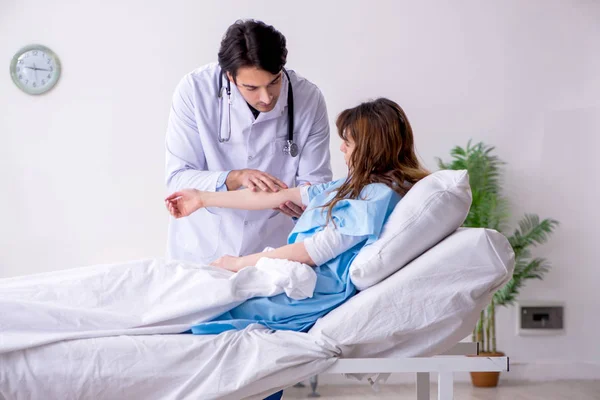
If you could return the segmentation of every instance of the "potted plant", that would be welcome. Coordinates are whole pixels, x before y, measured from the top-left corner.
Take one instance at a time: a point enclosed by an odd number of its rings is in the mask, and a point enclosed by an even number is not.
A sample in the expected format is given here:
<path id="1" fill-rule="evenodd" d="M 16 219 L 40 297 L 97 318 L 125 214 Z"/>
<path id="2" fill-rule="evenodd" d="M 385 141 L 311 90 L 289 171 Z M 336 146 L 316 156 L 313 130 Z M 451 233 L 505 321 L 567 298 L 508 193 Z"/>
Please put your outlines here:
<path id="1" fill-rule="evenodd" d="M 494 147 L 479 143 L 472 146 L 470 140 L 465 148 L 456 145 L 451 151 L 452 159 L 448 164 L 437 158 L 440 169 L 468 170 L 472 196 L 472 205 L 463 226 L 489 228 L 502 233 L 507 237 L 515 255 L 515 268 L 511 280 L 494 294 L 491 302 L 481 313 L 472 335 L 472 340 L 479 343 L 480 356 L 504 356 L 504 353 L 497 350 L 496 337 L 495 311 L 497 307 L 513 305 L 526 281 L 530 279 L 542 279 L 551 266 L 545 258 L 533 257 L 531 251 L 532 247 L 546 242 L 559 223 L 553 219 L 545 219 L 541 221 L 536 214 L 525 214 L 510 236 L 506 234 L 509 213 L 508 200 L 502 196 L 501 177 L 501 165 L 506 164 L 493 154 Z M 471 372 L 471 379 L 474 386 L 481 387 L 496 387 L 500 372 Z"/>

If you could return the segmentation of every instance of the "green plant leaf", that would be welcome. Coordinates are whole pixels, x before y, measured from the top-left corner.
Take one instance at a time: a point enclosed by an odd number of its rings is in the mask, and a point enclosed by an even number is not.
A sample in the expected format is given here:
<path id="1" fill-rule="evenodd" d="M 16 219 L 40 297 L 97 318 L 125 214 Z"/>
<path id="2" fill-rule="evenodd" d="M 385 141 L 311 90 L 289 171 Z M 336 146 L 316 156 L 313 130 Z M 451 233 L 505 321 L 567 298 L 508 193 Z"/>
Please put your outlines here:
<path id="1" fill-rule="evenodd" d="M 450 150 L 451 160 L 447 161 L 437 158 L 437 163 L 440 169 L 459 170 L 467 170 L 472 194 L 472 204 L 463 226 L 494 229 L 499 232 L 509 231 L 507 224 L 510 217 L 509 201 L 502 196 L 502 168 L 505 163 L 494 154 L 495 148 L 481 142 L 474 144 L 469 140 L 466 147 L 456 146 Z M 491 347 L 495 349 L 495 333 L 494 312 L 495 306 L 506 306 L 514 304 L 526 282 L 531 279 L 542 279 L 550 268 L 549 262 L 543 258 L 533 258 L 531 249 L 536 246 L 545 243 L 558 226 L 558 221 L 551 219 L 540 220 L 539 215 L 527 213 L 519 222 L 518 226 L 510 236 L 505 234 L 515 254 L 515 267 L 513 275 L 507 283 L 494 294 L 492 302 L 482 313 L 472 334 L 487 348 Z M 490 333 L 485 336 L 482 327 L 490 326 Z"/>

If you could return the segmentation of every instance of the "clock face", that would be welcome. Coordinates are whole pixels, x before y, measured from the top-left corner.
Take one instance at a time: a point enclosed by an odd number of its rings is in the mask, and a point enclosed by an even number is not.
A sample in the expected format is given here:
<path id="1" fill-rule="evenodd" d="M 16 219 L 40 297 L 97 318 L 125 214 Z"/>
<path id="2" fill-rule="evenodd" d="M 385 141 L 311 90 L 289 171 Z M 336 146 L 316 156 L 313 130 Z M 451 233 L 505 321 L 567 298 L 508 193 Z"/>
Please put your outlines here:
<path id="1" fill-rule="evenodd" d="M 38 45 L 31 45 L 20 50 L 13 58 L 10 68 L 12 78 L 15 83 L 20 89 L 29 94 L 41 94 L 46 92 L 52 88 L 58 80 L 60 75 L 60 63 L 58 57 L 49 49 L 44 46 Z"/>

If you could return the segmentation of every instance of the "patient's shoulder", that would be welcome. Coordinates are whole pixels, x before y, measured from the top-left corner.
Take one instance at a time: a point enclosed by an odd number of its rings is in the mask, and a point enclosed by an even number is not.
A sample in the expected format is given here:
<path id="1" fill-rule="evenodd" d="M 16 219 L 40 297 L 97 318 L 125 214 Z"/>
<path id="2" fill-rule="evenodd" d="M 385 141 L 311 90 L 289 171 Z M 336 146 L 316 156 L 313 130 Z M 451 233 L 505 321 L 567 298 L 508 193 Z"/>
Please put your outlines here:
<path id="1" fill-rule="evenodd" d="M 319 195 L 323 194 L 327 195 L 343 184 L 346 178 L 333 181 L 321 184 L 314 185 L 310 185 L 307 189 L 308 199 L 310 201 Z"/>
<path id="2" fill-rule="evenodd" d="M 361 191 L 360 200 L 367 201 L 372 201 L 378 199 L 384 198 L 388 198 L 396 193 L 394 190 L 387 185 L 382 183 L 372 183 L 365 186 Z"/>

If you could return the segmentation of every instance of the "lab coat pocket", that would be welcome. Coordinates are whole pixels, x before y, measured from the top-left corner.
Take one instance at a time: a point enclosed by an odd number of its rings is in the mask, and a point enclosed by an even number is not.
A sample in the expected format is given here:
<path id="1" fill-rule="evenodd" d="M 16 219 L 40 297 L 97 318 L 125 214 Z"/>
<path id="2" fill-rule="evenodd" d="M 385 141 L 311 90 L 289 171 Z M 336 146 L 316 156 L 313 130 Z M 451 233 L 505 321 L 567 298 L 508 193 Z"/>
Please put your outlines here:
<path id="1" fill-rule="evenodd" d="M 210 262 L 217 251 L 220 239 L 221 223 L 221 217 L 211 212 L 207 209 L 200 209 L 184 219 L 180 220 L 182 223 L 177 234 L 177 242 L 179 246 L 195 260 L 199 262 Z"/>

